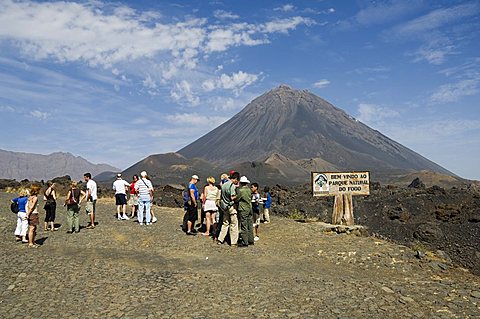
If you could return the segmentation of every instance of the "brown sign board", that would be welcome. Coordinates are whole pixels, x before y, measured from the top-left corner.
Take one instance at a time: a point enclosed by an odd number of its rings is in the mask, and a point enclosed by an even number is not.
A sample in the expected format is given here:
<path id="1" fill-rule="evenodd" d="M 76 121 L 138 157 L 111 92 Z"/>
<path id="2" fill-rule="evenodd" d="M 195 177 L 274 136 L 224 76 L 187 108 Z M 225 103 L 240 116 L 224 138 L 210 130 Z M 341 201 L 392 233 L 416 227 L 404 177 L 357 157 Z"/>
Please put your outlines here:
<path id="1" fill-rule="evenodd" d="M 312 179 L 311 183 L 313 196 L 331 196 L 347 194 L 348 195 L 369 195 L 369 185 L 370 181 L 369 176 L 369 172 L 333 172 L 329 173 L 323 172 L 311 172 Z"/>

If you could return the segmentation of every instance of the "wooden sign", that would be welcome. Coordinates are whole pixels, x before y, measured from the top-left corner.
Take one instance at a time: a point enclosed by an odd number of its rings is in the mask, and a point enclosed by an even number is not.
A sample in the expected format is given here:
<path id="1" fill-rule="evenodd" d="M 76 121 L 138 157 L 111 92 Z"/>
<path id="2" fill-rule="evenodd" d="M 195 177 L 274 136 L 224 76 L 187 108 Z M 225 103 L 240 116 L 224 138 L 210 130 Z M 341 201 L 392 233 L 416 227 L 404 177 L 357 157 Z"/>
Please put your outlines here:
<path id="1" fill-rule="evenodd" d="M 312 172 L 312 178 L 311 182 L 312 186 L 312 192 L 313 196 L 335 196 L 335 200 L 332 217 L 332 224 L 352 226 L 354 224 L 353 209 L 353 204 L 352 195 L 369 195 L 369 172 L 324 173 L 318 172 Z"/>

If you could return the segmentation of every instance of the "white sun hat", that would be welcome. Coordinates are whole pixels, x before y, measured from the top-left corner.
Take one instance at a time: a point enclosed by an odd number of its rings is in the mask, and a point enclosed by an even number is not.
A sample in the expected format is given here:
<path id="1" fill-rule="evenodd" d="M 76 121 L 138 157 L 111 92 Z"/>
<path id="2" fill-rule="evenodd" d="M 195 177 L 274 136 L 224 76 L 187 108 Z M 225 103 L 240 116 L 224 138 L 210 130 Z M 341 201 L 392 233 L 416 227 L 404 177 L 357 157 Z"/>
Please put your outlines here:
<path id="1" fill-rule="evenodd" d="M 246 176 L 242 176 L 239 181 L 241 183 L 250 183 L 250 182 L 247 178 Z"/>

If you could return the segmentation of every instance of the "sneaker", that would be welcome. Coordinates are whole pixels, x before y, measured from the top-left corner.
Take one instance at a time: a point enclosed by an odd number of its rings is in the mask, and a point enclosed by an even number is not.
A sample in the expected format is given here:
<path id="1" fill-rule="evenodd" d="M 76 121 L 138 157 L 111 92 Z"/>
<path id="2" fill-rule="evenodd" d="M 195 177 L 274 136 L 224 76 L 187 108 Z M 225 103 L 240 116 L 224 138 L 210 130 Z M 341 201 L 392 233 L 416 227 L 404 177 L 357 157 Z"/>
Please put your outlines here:
<path id="1" fill-rule="evenodd" d="M 144 225 L 143 222 L 140 222 L 139 225 Z"/>
<path id="2" fill-rule="evenodd" d="M 127 215 L 123 215 L 122 219 L 125 220 L 129 220 L 130 219 Z"/>
<path id="3" fill-rule="evenodd" d="M 254 241 L 258 241 L 260 238 L 257 236 L 255 236 L 254 239 Z"/>
<path id="4" fill-rule="evenodd" d="M 269 224 L 271 222 L 269 221 L 264 221 L 264 224 Z"/>
<path id="5" fill-rule="evenodd" d="M 146 224 L 147 226 L 152 224 L 148 222 Z"/>
<path id="6" fill-rule="evenodd" d="M 157 222 L 157 218 L 155 217 L 152 218 L 152 223 L 153 223 Z"/>
<path id="7" fill-rule="evenodd" d="M 122 220 L 121 216 L 117 216 L 117 220 Z"/>

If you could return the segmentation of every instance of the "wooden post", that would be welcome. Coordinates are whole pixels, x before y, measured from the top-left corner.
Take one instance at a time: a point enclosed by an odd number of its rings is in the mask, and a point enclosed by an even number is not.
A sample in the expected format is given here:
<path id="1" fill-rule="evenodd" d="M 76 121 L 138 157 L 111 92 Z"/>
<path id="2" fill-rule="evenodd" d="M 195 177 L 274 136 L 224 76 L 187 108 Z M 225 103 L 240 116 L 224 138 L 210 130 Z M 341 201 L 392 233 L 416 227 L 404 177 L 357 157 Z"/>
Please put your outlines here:
<path id="1" fill-rule="evenodd" d="M 341 195 L 335 195 L 334 205 L 332 219 L 332 224 L 349 226 L 354 225 L 353 206 L 352 194 L 343 194 Z"/>

